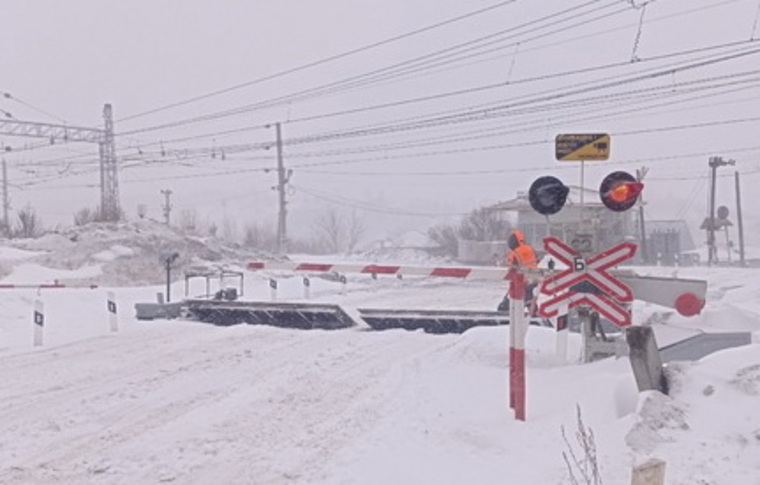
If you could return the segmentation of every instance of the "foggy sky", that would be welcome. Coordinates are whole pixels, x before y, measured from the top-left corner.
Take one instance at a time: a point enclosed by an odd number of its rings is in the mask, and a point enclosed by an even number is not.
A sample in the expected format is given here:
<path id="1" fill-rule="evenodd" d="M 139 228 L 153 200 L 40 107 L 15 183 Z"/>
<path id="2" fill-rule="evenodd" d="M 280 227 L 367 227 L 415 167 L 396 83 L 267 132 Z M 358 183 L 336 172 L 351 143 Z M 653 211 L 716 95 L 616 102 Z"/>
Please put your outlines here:
<path id="1" fill-rule="evenodd" d="M 196 0 L 49 1 L 3 2 L 4 26 L 0 31 L 0 89 L 13 97 L 0 100 L 0 107 L 19 120 L 101 127 L 103 103 L 113 103 L 116 123 L 121 203 L 127 215 L 134 218 L 138 204 L 145 204 L 151 217 L 161 219 L 162 189 L 172 188 L 175 218 L 184 210 L 195 210 L 203 218 L 228 217 L 241 223 L 272 224 L 276 213 L 275 172 L 274 149 L 233 153 L 223 147 L 274 142 L 272 123 L 281 122 L 285 141 L 285 164 L 293 169 L 289 223 L 293 232 L 309 232 L 312 221 L 330 208 L 366 217 L 374 237 L 425 228 L 474 208 L 512 198 L 540 175 L 553 174 L 574 185 L 580 181 L 578 164 L 554 161 L 553 140 L 556 133 L 607 132 L 613 135 L 611 160 L 587 165 L 586 183 L 594 188 L 608 171 L 650 167 L 645 193 L 647 217 L 654 219 L 686 218 L 695 225 L 707 214 L 707 157 L 722 154 L 737 161 L 736 169 L 744 173 L 745 218 L 751 240 L 760 244 L 760 212 L 750 198 L 760 170 L 758 121 L 735 121 L 760 116 L 757 85 L 725 86 L 719 94 L 696 91 L 688 101 L 651 107 L 619 101 L 579 104 L 564 110 L 531 111 L 492 119 L 362 137 L 355 136 L 289 145 L 287 140 L 333 132 L 351 132 L 363 127 L 500 101 L 507 102 L 555 89 L 564 91 L 617 74 L 632 75 L 700 56 L 655 60 L 661 55 L 760 38 L 756 22 L 758 0 L 661 0 L 648 4 L 635 53 L 639 61 L 632 62 L 640 12 L 625 1 L 521 0 L 464 20 L 292 74 L 144 116 L 131 116 L 252 81 L 499 3 L 495 1 L 401 0 L 200 1 Z M 13 210 L 31 203 L 46 224 L 70 224 L 75 210 L 99 204 L 97 147 L 72 143 L 22 150 L 45 140 L 0 136 L 14 151 L 7 154 Z M 391 80 L 205 122 L 126 135 L 120 134 L 244 106 L 349 78 L 576 7 L 583 13 L 598 8 L 585 22 L 560 33 L 529 31 L 494 46 L 493 52 Z M 688 82 L 751 71 L 760 66 L 760 54 L 619 87 L 635 98 L 637 90 L 671 85 L 673 92 L 688 89 Z M 304 118 L 498 83 L 504 87 L 464 95 L 310 120 Z M 717 202 L 734 210 L 733 177 L 721 177 Z M 527 82 L 523 80 L 614 63 L 621 67 Z M 620 10 L 618 14 L 592 22 L 589 18 Z M 447 145 L 445 138 L 474 137 Z M 477 150 L 492 145 L 508 145 L 501 149 Z M 513 131 L 486 138 L 487 132 Z M 734 166 L 721 173 L 733 175 Z"/>

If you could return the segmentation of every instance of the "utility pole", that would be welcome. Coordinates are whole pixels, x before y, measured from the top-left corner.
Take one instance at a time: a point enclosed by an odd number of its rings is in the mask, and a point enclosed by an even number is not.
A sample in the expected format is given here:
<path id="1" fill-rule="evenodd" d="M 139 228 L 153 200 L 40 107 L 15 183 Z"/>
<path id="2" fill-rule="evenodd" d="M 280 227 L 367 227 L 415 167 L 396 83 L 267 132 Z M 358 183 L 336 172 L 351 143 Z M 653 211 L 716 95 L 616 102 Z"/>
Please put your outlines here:
<path id="1" fill-rule="evenodd" d="M 721 157 L 711 157 L 709 160 L 709 165 L 711 172 L 710 213 L 707 227 L 708 233 L 708 265 L 711 266 L 713 262 L 717 262 L 717 250 L 715 238 L 716 221 L 715 216 L 715 200 L 716 190 L 717 168 L 721 166 L 735 165 L 735 161 L 733 160 L 724 161 Z"/>
<path id="2" fill-rule="evenodd" d="M 165 203 L 163 207 L 163 212 L 166 226 L 170 225 L 170 215 L 172 208 L 170 199 L 172 194 L 172 190 L 168 189 L 162 189 L 161 192 L 165 197 Z"/>
<path id="3" fill-rule="evenodd" d="M 275 123 L 277 156 L 277 162 L 278 182 L 277 187 L 279 202 L 277 237 L 277 252 L 281 254 L 286 249 L 287 235 L 287 211 L 286 188 L 293 170 L 286 171 L 284 167 L 281 128 L 281 122 Z"/>
<path id="4" fill-rule="evenodd" d="M 9 198 L 8 187 L 7 170 L 7 166 L 5 157 L 3 155 L 2 162 L 3 190 L 3 218 L 4 230 L 6 237 L 10 237 L 10 230 L 9 211 L 10 207 Z"/>
<path id="5" fill-rule="evenodd" d="M 649 263 L 646 231 L 644 213 L 644 206 L 643 199 L 640 197 L 638 202 L 639 206 L 639 217 L 640 239 L 642 251 L 642 259 L 645 265 Z M 642 169 L 637 169 L 637 181 L 642 182 L 648 171 L 648 168 L 642 166 Z"/>
<path id="6" fill-rule="evenodd" d="M 100 143 L 100 164 L 101 186 L 101 217 L 107 221 L 119 221 L 121 214 L 119 199 L 118 180 L 118 170 L 115 146 L 112 106 L 105 103 L 103 112 L 104 122 L 104 128 L 102 141 Z"/>
<path id="7" fill-rule="evenodd" d="M 735 171 L 735 187 L 737 210 L 737 223 L 739 243 L 740 264 L 743 268 L 746 264 L 745 259 L 745 252 L 742 214 L 740 184 L 740 175 L 739 171 Z"/>

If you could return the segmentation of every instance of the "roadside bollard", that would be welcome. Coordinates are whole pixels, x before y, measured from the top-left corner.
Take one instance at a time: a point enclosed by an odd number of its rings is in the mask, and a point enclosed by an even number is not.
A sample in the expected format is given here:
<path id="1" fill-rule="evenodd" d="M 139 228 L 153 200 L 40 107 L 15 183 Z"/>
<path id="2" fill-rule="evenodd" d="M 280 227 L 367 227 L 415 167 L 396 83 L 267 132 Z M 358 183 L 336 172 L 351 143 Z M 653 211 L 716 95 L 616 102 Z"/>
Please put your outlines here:
<path id="1" fill-rule="evenodd" d="M 118 332 L 118 324 L 117 307 L 114 293 L 110 291 L 107 294 L 107 308 L 109 319 L 109 323 L 111 332 Z"/>
<path id="2" fill-rule="evenodd" d="M 40 300 L 35 300 L 34 305 L 33 319 L 34 331 L 34 339 L 33 346 L 42 346 L 43 344 L 44 314 L 44 303 Z"/>
<path id="3" fill-rule="evenodd" d="M 278 283 L 276 279 L 270 278 L 269 281 L 270 291 L 271 301 L 274 301 L 273 302 L 277 300 L 277 293 Z"/>

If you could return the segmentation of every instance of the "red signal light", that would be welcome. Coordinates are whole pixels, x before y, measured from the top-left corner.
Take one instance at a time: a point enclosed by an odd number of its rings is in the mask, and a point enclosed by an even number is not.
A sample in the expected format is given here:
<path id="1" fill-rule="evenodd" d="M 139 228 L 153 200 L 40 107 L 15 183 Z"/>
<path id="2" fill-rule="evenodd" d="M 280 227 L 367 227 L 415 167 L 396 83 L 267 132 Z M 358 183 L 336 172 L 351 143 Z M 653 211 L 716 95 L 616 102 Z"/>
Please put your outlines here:
<path id="1" fill-rule="evenodd" d="M 643 184 L 636 182 L 630 182 L 626 183 L 621 183 L 610 189 L 609 194 L 610 199 L 618 203 L 622 203 L 632 199 L 636 199 L 643 190 Z"/>
<path id="2" fill-rule="evenodd" d="M 624 211 L 630 208 L 635 204 L 643 189 L 644 185 L 636 180 L 631 174 L 621 171 L 610 173 L 603 181 L 599 191 L 601 200 L 605 206 L 614 211 Z"/>

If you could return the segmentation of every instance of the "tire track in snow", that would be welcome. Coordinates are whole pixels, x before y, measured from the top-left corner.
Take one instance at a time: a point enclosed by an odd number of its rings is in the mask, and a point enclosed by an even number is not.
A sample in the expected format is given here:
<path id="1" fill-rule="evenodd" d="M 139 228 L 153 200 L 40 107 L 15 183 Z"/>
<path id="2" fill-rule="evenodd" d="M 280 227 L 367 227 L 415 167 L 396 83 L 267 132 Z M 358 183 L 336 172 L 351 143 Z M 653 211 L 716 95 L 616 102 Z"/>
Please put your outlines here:
<path id="1" fill-rule="evenodd" d="M 41 400 L 38 392 L 31 391 L 25 396 L 16 396 L 13 409 L 3 408 L 3 431 L 0 436 L 26 437 L 21 430 L 28 425 L 53 420 L 52 427 L 31 438 L 47 443 L 35 444 L 33 453 L 20 459 L 4 459 L 3 463 L 13 463 L 13 468 L 0 472 L 1 483 L 31 483 L 39 472 L 51 479 L 50 471 L 60 478 L 59 474 L 67 475 L 66 469 L 73 463 L 95 462 L 105 449 L 138 438 L 148 430 L 159 427 L 200 407 L 213 403 L 233 392 L 234 388 L 225 389 L 220 383 L 210 389 L 201 387 L 185 396 L 156 402 L 147 400 L 145 394 L 157 393 L 172 386 L 174 381 L 193 381 L 195 375 L 218 373 L 223 378 L 230 368 L 240 367 L 254 358 L 266 362 L 277 353 L 298 354 L 297 347 L 313 345 L 312 340 L 330 339 L 325 333 L 302 333 L 295 335 L 284 332 L 267 332 L 264 341 L 260 341 L 257 334 L 248 336 L 228 335 L 224 339 L 199 342 L 216 348 L 204 353 L 185 348 L 176 349 L 172 352 L 162 352 L 160 346 L 150 345 L 150 350 L 137 353 L 135 357 L 141 362 L 128 372 L 120 372 L 124 367 L 75 380 L 70 386 L 63 381 L 59 390 Z M 275 359 L 269 365 L 253 367 L 248 374 L 252 377 L 262 378 L 273 374 L 274 368 L 283 364 Z M 56 421 L 70 420 L 69 427 L 75 431 L 73 436 L 66 432 L 66 424 L 58 425 Z M 125 401 L 125 392 L 136 394 L 134 399 Z M 267 342 L 274 335 L 285 342 Z M 264 349 L 248 350 L 254 345 L 265 345 Z M 91 410 L 91 416 L 83 415 L 86 410 Z M 71 354 L 68 359 L 75 360 L 78 356 Z M 17 450 L 16 455 L 24 455 L 23 450 Z M 89 432 L 81 433 L 83 425 Z M 98 423 L 87 423 L 94 418 Z"/>

